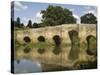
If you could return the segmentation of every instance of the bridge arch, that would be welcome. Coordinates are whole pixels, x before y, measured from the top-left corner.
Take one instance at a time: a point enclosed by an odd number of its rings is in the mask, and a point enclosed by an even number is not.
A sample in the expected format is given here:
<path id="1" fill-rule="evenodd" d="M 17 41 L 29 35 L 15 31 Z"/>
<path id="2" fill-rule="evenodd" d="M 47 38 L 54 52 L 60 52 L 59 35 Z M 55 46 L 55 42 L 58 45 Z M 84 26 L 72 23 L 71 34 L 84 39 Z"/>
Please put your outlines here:
<path id="1" fill-rule="evenodd" d="M 45 42 L 45 37 L 43 36 L 39 36 L 38 38 L 37 36 L 37 40 L 40 42 Z"/>
<path id="2" fill-rule="evenodd" d="M 59 46 L 61 43 L 61 39 L 59 35 L 54 35 L 52 39 L 53 39 L 56 46 Z"/>
<path id="3" fill-rule="evenodd" d="M 29 36 L 26 36 L 22 39 L 27 43 L 31 42 L 31 40 Z"/>

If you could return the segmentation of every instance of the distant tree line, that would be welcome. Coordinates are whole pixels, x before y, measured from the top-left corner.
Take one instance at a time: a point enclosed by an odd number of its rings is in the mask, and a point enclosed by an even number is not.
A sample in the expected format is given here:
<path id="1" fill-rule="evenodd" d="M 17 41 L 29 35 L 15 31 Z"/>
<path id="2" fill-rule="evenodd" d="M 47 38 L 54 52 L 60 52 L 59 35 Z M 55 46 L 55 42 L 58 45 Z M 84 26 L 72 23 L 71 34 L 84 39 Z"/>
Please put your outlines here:
<path id="1" fill-rule="evenodd" d="M 24 27 L 29 28 L 39 28 L 41 23 L 33 23 L 33 25 L 31 20 L 29 20 L 27 26 L 23 25 L 25 24 L 20 22 L 20 18 L 18 16 L 15 22 L 11 17 L 11 24 L 15 26 L 13 27 L 22 28 L 26 28 Z"/>
<path id="2" fill-rule="evenodd" d="M 72 11 L 70 11 L 70 10 L 66 8 L 62 8 L 61 6 L 55 6 L 49 5 L 47 9 L 45 10 L 41 10 L 41 14 L 44 14 L 42 16 L 42 20 L 41 21 L 43 22 L 39 23 L 33 23 L 33 25 L 31 20 L 29 20 L 26 27 L 31 28 L 36 28 L 48 26 L 54 26 L 64 24 L 75 24 L 77 20 L 76 19 L 73 15 Z M 97 20 L 96 16 L 95 16 L 91 13 L 86 13 L 88 14 L 84 14 L 84 15 L 80 17 L 81 23 L 90 24 L 97 24 Z M 11 18 L 11 23 L 14 24 L 15 27 L 22 28 L 26 26 L 24 24 L 20 22 L 20 18 L 19 17 L 15 20 L 17 21 L 13 21 Z"/>

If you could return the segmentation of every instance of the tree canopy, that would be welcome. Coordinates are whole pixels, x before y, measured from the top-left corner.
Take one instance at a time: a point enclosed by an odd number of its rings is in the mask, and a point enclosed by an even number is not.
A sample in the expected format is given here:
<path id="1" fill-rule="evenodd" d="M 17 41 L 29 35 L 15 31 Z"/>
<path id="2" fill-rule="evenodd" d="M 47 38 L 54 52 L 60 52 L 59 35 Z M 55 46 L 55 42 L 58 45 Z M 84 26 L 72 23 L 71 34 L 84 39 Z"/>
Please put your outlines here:
<path id="1" fill-rule="evenodd" d="M 97 22 L 97 20 L 96 15 L 95 17 L 92 13 L 88 13 L 82 16 L 81 17 L 81 23 L 92 24 L 96 24 Z"/>
<path id="2" fill-rule="evenodd" d="M 76 23 L 76 19 L 74 18 L 72 13 L 69 9 L 63 8 L 60 6 L 55 6 L 49 5 L 47 9 L 46 10 L 42 10 L 41 13 L 43 14 L 42 17 L 43 19 L 42 20 L 43 24 L 48 26 L 59 25 L 63 24 Z"/>

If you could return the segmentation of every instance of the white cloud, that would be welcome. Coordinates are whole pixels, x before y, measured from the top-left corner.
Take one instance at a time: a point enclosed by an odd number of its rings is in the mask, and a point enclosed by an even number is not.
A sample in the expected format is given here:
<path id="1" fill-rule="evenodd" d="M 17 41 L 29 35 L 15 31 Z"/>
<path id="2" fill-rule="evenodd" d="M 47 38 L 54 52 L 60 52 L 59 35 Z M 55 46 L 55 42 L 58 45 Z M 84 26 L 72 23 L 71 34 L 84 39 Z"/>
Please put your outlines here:
<path id="1" fill-rule="evenodd" d="M 43 13 L 42 15 L 40 12 L 41 11 L 37 12 L 35 18 L 35 22 L 40 23 L 41 23 Z"/>
<path id="2" fill-rule="evenodd" d="M 14 10 L 19 11 L 21 10 L 25 10 L 29 7 L 25 5 L 20 2 L 16 1 L 15 3 L 14 1 Z"/>
<path id="3" fill-rule="evenodd" d="M 85 7 L 85 10 L 83 14 L 91 13 L 95 15 L 97 18 L 97 7 L 96 7 L 89 6 Z"/>
<path id="4" fill-rule="evenodd" d="M 93 7 L 89 6 L 83 7 L 87 10 L 89 10 Z"/>
<path id="5" fill-rule="evenodd" d="M 34 18 L 29 18 L 23 17 L 21 21 L 23 23 L 24 23 L 25 26 L 27 26 L 29 20 L 31 20 L 33 24 L 34 23 L 36 22 L 37 23 L 41 23 L 41 19 L 39 18 L 34 17 L 36 18 L 32 17 Z"/>
<path id="6" fill-rule="evenodd" d="M 30 17 L 24 17 L 23 16 L 22 21 L 25 25 L 26 27 L 27 25 L 29 20 L 33 21 L 31 22 L 33 23 L 37 22 L 35 23 L 41 23 L 42 15 L 39 11 L 38 13 L 37 11 L 36 16 Z"/>
<path id="7" fill-rule="evenodd" d="M 78 24 L 80 24 L 80 17 L 78 15 L 74 14 L 73 15 L 76 19 Z"/>
<path id="8" fill-rule="evenodd" d="M 34 18 L 33 23 L 36 22 L 37 23 L 41 23 L 41 18 Z"/>
<path id="9" fill-rule="evenodd" d="M 74 9 L 70 9 L 70 11 L 74 12 L 76 10 Z"/>
<path id="10" fill-rule="evenodd" d="M 42 14 L 39 12 L 37 12 L 36 17 L 38 18 L 42 18 Z"/>

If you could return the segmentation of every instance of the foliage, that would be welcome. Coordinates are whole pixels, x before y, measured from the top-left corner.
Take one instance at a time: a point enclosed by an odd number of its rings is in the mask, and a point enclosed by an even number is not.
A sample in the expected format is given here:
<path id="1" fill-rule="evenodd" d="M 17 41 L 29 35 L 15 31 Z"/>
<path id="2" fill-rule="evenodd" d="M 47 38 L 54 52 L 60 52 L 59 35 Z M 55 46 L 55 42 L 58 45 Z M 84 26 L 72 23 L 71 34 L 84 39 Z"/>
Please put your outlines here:
<path id="1" fill-rule="evenodd" d="M 20 25 L 21 28 L 25 26 L 24 25 L 22 22 Z"/>
<path id="2" fill-rule="evenodd" d="M 45 27 L 45 24 L 47 26 L 51 26 L 65 24 L 72 23 L 76 23 L 76 19 L 74 18 L 72 13 L 69 9 L 63 8 L 60 6 L 55 6 L 49 5 L 47 9 L 46 10 L 42 10 L 41 13 L 43 14 L 42 19 L 43 17 L 42 21 Z"/>
<path id="3" fill-rule="evenodd" d="M 39 26 L 39 24 L 38 23 L 34 23 L 33 26 L 33 28 L 38 28 Z"/>
<path id="4" fill-rule="evenodd" d="M 20 18 L 18 16 L 16 23 L 17 26 L 20 27 Z"/>
<path id="5" fill-rule="evenodd" d="M 92 13 L 88 13 L 82 16 L 81 17 L 81 23 L 92 24 L 97 24 L 97 20 L 96 15 L 95 17 Z"/>
<path id="6" fill-rule="evenodd" d="M 24 24 L 20 22 L 20 18 L 18 16 L 15 22 L 12 18 L 11 20 L 11 24 L 18 28 L 23 28 L 24 26 Z M 13 26 L 12 25 L 12 27 L 13 27 Z"/>
<path id="7" fill-rule="evenodd" d="M 48 26 L 54 26 L 64 24 L 72 24 L 76 23 L 76 20 L 73 15 L 72 11 L 69 10 L 69 9 L 61 7 L 62 6 L 55 6 L 49 5 L 47 9 L 45 10 L 41 10 L 42 18 L 41 22 L 42 21 L 41 23 L 33 23 L 33 25 L 31 20 L 29 20 L 26 28 L 38 28 Z M 96 16 L 95 16 L 91 13 L 86 13 L 88 14 L 83 14 L 85 15 L 81 16 L 80 20 L 81 18 L 81 23 L 92 24 L 97 24 L 97 20 Z M 17 17 L 16 21 L 13 21 L 13 19 L 11 19 L 11 24 L 15 26 L 17 28 L 24 28 L 24 24 L 22 23 L 21 22 L 19 17 Z"/>
<path id="8" fill-rule="evenodd" d="M 32 28 L 33 26 L 32 27 L 32 22 L 33 21 L 29 20 L 27 26 L 27 27 Z"/>

